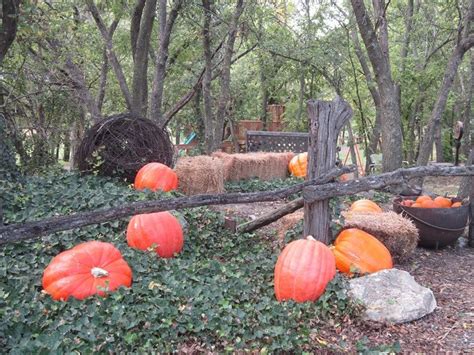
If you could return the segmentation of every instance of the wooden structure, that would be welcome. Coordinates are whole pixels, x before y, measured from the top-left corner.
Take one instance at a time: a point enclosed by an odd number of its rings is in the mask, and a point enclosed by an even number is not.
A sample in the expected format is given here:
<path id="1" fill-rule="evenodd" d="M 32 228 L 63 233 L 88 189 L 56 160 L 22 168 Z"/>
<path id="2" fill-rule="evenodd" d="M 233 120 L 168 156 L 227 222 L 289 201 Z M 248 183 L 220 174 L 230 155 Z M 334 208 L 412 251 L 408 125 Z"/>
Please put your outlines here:
<path id="1" fill-rule="evenodd" d="M 308 114 L 310 121 L 310 145 L 308 151 L 308 179 L 312 180 L 328 172 L 335 167 L 335 163 L 337 158 L 337 139 L 340 131 L 352 117 L 353 113 L 349 104 L 338 96 L 333 101 L 311 100 L 308 103 Z M 312 235 L 314 238 L 328 245 L 331 240 L 330 222 L 331 220 L 330 214 L 329 199 L 310 202 L 305 200 L 304 207 L 304 235 Z"/>
<path id="2" fill-rule="evenodd" d="M 279 132 L 257 131 L 247 131 L 247 152 L 255 152 L 259 151 L 270 152 L 292 152 L 297 153 L 306 152 L 308 148 L 309 133 L 291 132 Z"/>

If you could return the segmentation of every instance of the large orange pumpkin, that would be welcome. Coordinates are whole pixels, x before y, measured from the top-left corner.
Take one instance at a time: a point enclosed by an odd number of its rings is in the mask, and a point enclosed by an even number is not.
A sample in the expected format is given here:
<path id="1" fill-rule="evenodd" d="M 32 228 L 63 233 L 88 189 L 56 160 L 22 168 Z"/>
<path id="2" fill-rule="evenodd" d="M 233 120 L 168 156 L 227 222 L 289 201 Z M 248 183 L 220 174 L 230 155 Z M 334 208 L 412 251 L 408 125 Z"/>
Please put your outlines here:
<path id="1" fill-rule="evenodd" d="M 335 266 L 335 259 L 329 248 L 321 242 L 314 240 L 310 235 L 306 239 L 302 239 L 292 242 L 286 246 L 278 258 L 274 272 L 274 288 L 276 297 L 278 301 L 289 300 L 293 300 L 297 302 L 314 301 L 318 299 L 323 293 L 329 281 L 333 279 L 336 271 Z"/>
<path id="2" fill-rule="evenodd" d="M 392 258 L 388 249 L 377 239 L 371 235 L 361 230 L 354 228 L 350 228 L 342 231 L 335 240 L 332 250 L 335 256 L 337 270 L 350 275 L 356 270 L 361 273 L 371 273 L 385 269 L 393 268 Z"/>
<path id="3" fill-rule="evenodd" d="M 362 200 L 355 201 L 351 206 L 349 210 L 352 212 L 370 212 L 381 213 L 382 209 L 374 202 L 370 200 L 366 199 L 360 199 Z"/>
<path id="4" fill-rule="evenodd" d="M 289 164 L 289 169 L 292 175 L 296 177 L 305 177 L 307 174 L 308 152 L 298 154 L 292 158 Z"/>
<path id="5" fill-rule="evenodd" d="M 172 169 L 167 166 L 163 164 L 154 162 L 155 163 L 149 163 L 142 167 L 138 172 L 135 178 L 134 187 L 138 190 L 149 189 L 153 191 L 160 190 L 167 192 L 176 189 L 178 186 L 178 178 L 176 173 Z"/>
<path id="6" fill-rule="evenodd" d="M 42 282 L 44 290 L 56 300 L 67 300 L 70 296 L 81 300 L 90 296 L 97 294 L 103 296 L 108 291 L 113 291 L 122 286 L 130 287 L 132 280 L 132 271 L 122 256 L 119 250 L 109 243 L 94 241 L 90 241 L 76 246 L 57 255 L 52 260 L 44 271 Z"/>
<path id="7" fill-rule="evenodd" d="M 155 251 L 160 257 L 169 258 L 180 252 L 182 250 L 184 242 L 182 227 L 177 218 L 170 213 L 166 211 L 156 213 L 135 215 L 129 222 L 127 230 L 127 242 L 130 247 L 142 250 L 146 250 L 152 246 Z"/>

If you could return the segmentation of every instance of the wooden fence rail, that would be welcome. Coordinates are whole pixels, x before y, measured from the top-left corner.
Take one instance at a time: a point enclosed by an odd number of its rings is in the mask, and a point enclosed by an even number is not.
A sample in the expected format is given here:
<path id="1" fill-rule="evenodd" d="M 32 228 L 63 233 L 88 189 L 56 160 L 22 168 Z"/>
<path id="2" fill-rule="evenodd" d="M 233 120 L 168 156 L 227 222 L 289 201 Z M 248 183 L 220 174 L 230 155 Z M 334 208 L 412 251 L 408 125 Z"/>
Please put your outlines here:
<path id="1" fill-rule="evenodd" d="M 387 186 L 401 184 L 412 178 L 428 176 L 474 176 L 474 167 L 439 167 L 433 166 L 397 170 L 392 172 L 341 183 L 327 183 L 340 175 L 352 171 L 355 167 L 344 167 L 340 169 L 335 169 L 314 180 L 305 182 L 285 188 L 265 192 L 200 195 L 188 197 L 171 198 L 149 201 L 132 202 L 117 207 L 48 218 L 42 220 L 4 226 L 0 228 L 0 244 L 31 239 L 44 235 L 119 219 L 142 213 L 147 213 L 196 207 L 210 205 L 248 203 L 280 200 L 303 190 L 304 197 L 310 201 L 322 200 L 337 196 L 350 195 L 372 189 L 381 189 Z"/>

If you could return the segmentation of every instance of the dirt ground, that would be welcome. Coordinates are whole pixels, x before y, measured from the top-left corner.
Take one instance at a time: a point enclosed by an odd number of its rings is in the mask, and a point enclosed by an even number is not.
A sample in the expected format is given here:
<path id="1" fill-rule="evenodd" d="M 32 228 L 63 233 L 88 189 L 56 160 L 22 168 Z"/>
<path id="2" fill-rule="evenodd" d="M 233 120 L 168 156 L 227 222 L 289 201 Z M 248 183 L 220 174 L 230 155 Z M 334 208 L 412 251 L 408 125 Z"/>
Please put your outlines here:
<path id="1" fill-rule="evenodd" d="M 336 352 L 355 352 L 363 344 L 366 349 L 373 349 L 379 346 L 399 343 L 402 352 L 433 353 L 474 353 L 474 249 L 467 247 L 466 239 L 460 238 L 456 245 L 437 250 L 417 248 L 413 256 L 403 264 L 394 267 L 410 272 L 419 284 L 431 288 L 437 301 L 437 308 L 433 313 L 419 320 L 405 324 L 389 326 L 377 326 L 365 323 L 357 319 L 349 319 L 344 324 L 330 324 L 326 327 L 320 327 L 315 335 L 315 341 L 328 345 L 328 350 Z M 285 202 L 271 202 L 246 205 L 231 205 L 215 207 L 241 222 L 257 218 L 282 206 Z M 278 221 L 255 232 L 267 238 L 273 238 L 276 247 L 281 246 L 283 233 L 302 217 L 301 211 L 289 217 Z M 425 181 L 424 188 L 441 195 L 455 195 L 460 179 L 430 178 Z M 389 208 L 389 202 L 383 208 Z"/>

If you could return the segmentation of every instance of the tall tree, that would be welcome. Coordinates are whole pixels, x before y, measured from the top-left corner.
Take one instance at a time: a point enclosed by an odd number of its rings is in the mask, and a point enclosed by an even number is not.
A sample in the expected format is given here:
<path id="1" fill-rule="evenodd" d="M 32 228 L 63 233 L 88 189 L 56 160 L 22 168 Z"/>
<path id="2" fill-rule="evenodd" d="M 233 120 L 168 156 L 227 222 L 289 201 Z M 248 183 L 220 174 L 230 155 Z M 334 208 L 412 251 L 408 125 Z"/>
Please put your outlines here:
<path id="1" fill-rule="evenodd" d="M 400 110 L 397 88 L 395 83 L 392 78 L 388 48 L 388 36 L 386 16 L 386 5 L 384 0 L 373 0 L 379 32 L 377 37 L 376 30 L 369 15 L 363 0 L 351 0 L 352 7 L 354 12 L 360 33 L 365 45 L 373 70 L 377 84 L 379 93 L 382 115 L 382 139 L 383 171 L 390 171 L 401 167 L 402 163 L 402 136 Z"/>
<path id="2" fill-rule="evenodd" d="M 471 26 L 474 19 L 474 0 L 471 0 L 464 17 L 464 21 L 460 18 L 458 30 L 458 36 L 456 44 L 446 66 L 441 86 L 439 90 L 436 102 L 433 108 L 429 122 L 421 144 L 419 156 L 417 161 L 418 165 L 427 165 L 433 147 L 434 135 L 439 132 L 442 114 L 445 108 L 450 90 L 453 84 L 458 68 L 462 61 L 464 55 L 474 44 L 474 34 L 471 33 Z"/>

